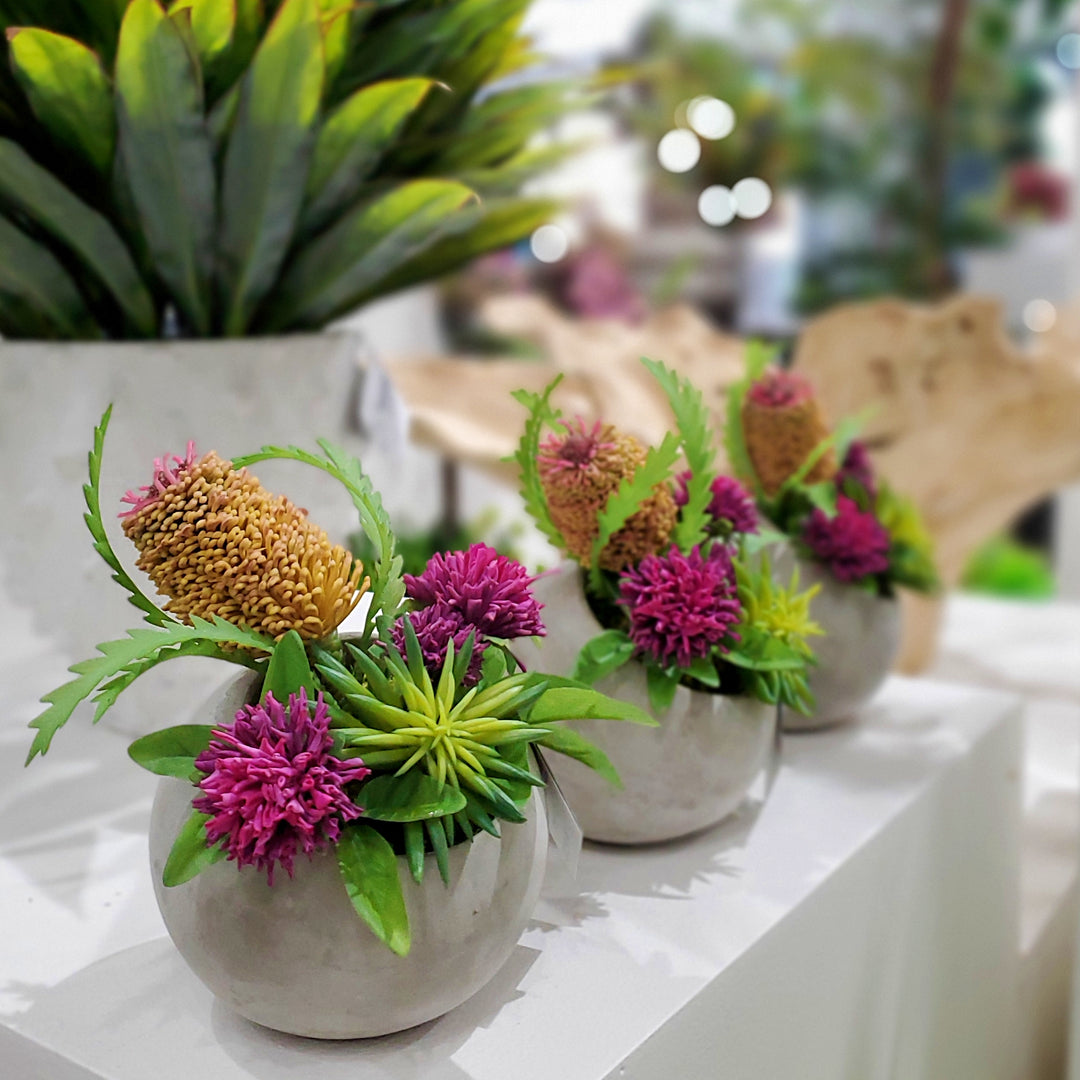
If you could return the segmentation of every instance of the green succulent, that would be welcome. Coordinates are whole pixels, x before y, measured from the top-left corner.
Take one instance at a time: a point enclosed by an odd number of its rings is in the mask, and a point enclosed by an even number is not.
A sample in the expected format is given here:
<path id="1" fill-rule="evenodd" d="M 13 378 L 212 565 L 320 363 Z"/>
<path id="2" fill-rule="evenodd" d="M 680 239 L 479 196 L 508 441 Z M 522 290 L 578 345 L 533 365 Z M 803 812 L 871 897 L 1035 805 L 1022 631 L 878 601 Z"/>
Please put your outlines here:
<path id="1" fill-rule="evenodd" d="M 49 0 L 0 0 L 0 28 L 7 32 L 10 65 L 0 68 L 0 333 L 9 338 L 150 338 L 174 334 L 208 337 L 290 332 L 320 327 L 377 297 L 452 270 L 476 256 L 519 240 L 547 218 L 550 204 L 513 197 L 523 181 L 558 155 L 559 148 L 533 149 L 532 137 L 567 110 L 575 89 L 564 83 L 513 80 L 534 58 L 519 30 L 529 0 L 171 0 Z"/>

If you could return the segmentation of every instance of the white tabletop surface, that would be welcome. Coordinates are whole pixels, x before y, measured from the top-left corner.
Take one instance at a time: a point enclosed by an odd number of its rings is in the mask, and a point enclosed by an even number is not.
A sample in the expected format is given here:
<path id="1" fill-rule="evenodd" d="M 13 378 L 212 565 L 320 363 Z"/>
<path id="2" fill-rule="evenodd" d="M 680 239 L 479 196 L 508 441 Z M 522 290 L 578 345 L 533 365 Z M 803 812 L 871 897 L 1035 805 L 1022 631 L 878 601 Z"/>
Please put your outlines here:
<path id="1" fill-rule="evenodd" d="M 1005 834 L 996 849 L 972 859 L 971 880 L 999 880 L 1010 866 L 1010 806 L 1019 802 L 1018 733 L 1014 700 L 999 694 L 894 678 L 857 727 L 789 739 L 768 802 L 751 802 L 736 819 L 689 842 L 633 852 L 588 846 L 580 862 L 580 898 L 544 901 L 507 965 L 482 993 L 441 1020 L 387 1039 L 347 1044 L 312 1043 L 257 1029 L 216 1003 L 184 966 L 165 934 L 154 903 L 146 860 L 146 826 L 155 780 L 126 761 L 124 737 L 77 716 L 44 761 L 22 770 L 33 697 L 55 681 L 62 662 L 42 639 L 24 633 L 0 661 L 6 706 L 0 724 L 0 1059 L 4 1078 L 144 1080 L 321 1077 L 565 1080 L 664 1075 L 663 1062 L 684 1059 L 684 1077 L 713 1074 L 692 1055 L 712 1052 L 717 1031 L 739 1021 L 739 1000 L 753 1001 L 800 948 L 826 939 L 817 931 L 786 941 L 808 914 L 843 935 L 845 922 L 877 909 L 891 920 L 907 909 L 935 911 L 937 901 L 866 904 L 865 891 L 934 848 L 951 791 L 968 806 L 984 791 L 992 828 Z M 821 1066 L 808 1062 L 801 1076 L 836 1079 L 827 1062 L 862 1060 L 868 1051 L 836 1044 L 850 1035 L 828 1031 L 815 1035 Z M 993 946 L 1009 936 L 1012 904 L 1007 883 L 995 910 L 979 915 Z M 766 999 L 754 1023 L 781 1038 L 790 1017 L 772 1015 Z M 912 883 L 897 877 L 891 891 L 937 887 L 930 871 Z M 729 1059 L 752 1061 L 755 1047 L 747 1038 Z M 978 828 L 979 808 L 962 813 L 964 827 Z M 840 981 L 862 978 L 855 967 L 829 975 Z M 885 957 L 881 969 L 909 967 L 910 960 Z M 888 927 L 867 924 L 867 940 L 878 940 Z M 949 824 L 964 851 L 972 838 Z M 862 1076 L 893 1075 L 868 1066 Z M 999 966 L 1008 959 L 977 954 Z M 164 714 L 152 726 L 176 722 Z"/>

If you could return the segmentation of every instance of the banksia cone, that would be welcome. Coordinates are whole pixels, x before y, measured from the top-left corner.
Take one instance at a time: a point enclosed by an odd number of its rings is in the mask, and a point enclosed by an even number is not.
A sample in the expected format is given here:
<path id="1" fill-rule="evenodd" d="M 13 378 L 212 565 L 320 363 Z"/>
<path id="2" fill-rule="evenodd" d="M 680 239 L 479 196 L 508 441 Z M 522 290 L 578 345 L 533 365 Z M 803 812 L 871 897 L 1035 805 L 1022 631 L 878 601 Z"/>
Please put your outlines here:
<path id="1" fill-rule="evenodd" d="M 774 495 L 786 480 L 800 468 L 815 447 L 829 435 L 829 429 L 809 383 L 801 377 L 784 371 L 773 369 L 751 386 L 742 406 L 742 421 L 746 446 L 760 484 L 767 494 Z M 806 478 L 807 484 L 831 479 L 837 472 L 835 456 L 831 448 L 815 465 Z"/>
<path id="2" fill-rule="evenodd" d="M 185 458 L 158 459 L 152 484 L 123 498 L 132 508 L 122 514 L 123 530 L 139 551 L 138 567 L 149 575 L 160 592 L 169 598 L 166 609 L 181 619 L 218 617 L 278 639 L 293 628 L 304 638 L 317 639 L 331 633 L 354 608 L 369 585 L 361 564 L 340 546 L 331 545 L 325 533 L 286 498 L 269 494 L 254 476 L 211 453 L 197 460 L 191 443 Z"/>
<path id="3" fill-rule="evenodd" d="M 552 522 L 561 533 L 568 553 L 585 565 L 591 564 L 593 544 L 599 533 L 598 516 L 623 480 L 632 477 L 645 460 L 647 451 L 634 437 L 621 433 L 611 425 L 596 424 L 589 430 L 580 418 L 574 423 L 565 423 L 566 435 L 552 435 L 539 449 L 538 466 Z M 640 508 L 612 538 L 600 554 L 600 567 L 617 572 L 666 547 L 678 513 L 673 495 L 667 485 L 658 485 Z"/>

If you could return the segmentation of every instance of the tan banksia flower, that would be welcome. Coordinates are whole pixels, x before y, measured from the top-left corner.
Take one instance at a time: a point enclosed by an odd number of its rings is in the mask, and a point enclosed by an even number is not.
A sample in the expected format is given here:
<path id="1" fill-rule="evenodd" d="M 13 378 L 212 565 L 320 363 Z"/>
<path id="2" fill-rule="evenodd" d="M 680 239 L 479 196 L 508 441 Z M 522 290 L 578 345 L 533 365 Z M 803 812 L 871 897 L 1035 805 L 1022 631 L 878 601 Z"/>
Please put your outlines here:
<path id="1" fill-rule="evenodd" d="M 742 407 L 742 421 L 746 447 L 761 486 L 771 496 L 801 467 L 815 447 L 829 436 L 829 428 L 809 383 L 797 375 L 774 369 L 753 384 L 747 394 Z M 830 479 L 837 473 L 836 456 L 830 448 L 815 465 L 806 478 L 807 484 Z"/>
<path id="2" fill-rule="evenodd" d="M 371 582 L 363 576 L 363 567 L 345 549 L 331 544 L 325 533 L 286 498 L 268 493 L 254 476 L 211 453 L 197 460 L 191 443 L 184 458 L 158 459 L 152 484 L 123 498 L 132 508 L 122 514 L 123 530 L 139 551 L 138 565 L 169 600 L 165 609 L 181 619 L 218 617 L 278 639 L 291 629 L 308 639 L 322 638 L 336 628 L 355 607 Z"/>
<path id="3" fill-rule="evenodd" d="M 645 460 L 647 451 L 638 440 L 598 421 L 590 430 L 581 419 L 564 424 L 566 434 L 550 436 L 539 449 L 538 467 L 552 522 L 562 535 L 568 553 L 584 565 L 591 564 L 593 544 L 599 533 L 598 517 L 623 480 L 633 476 Z M 658 485 L 640 508 L 611 539 L 599 557 L 601 568 L 617 571 L 665 548 L 676 522 L 677 509 L 672 491 L 665 485 Z"/>

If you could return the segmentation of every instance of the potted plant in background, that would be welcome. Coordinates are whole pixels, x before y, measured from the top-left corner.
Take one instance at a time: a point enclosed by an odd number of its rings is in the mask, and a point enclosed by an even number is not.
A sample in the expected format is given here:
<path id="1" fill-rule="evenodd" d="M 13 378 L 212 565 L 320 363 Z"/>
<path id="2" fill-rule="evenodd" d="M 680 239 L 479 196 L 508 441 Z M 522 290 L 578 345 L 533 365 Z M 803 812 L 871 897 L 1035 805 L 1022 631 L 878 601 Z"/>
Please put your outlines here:
<path id="1" fill-rule="evenodd" d="M 807 379 L 770 365 L 771 351 L 751 344 L 745 378 L 729 391 L 725 446 L 735 472 L 754 492 L 759 511 L 785 541 L 776 562 L 781 568 L 796 566 L 804 579 L 820 588 L 813 610 L 826 635 L 817 650 L 818 663 L 808 678 L 817 706 L 806 716 L 787 714 L 785 727 L 796 730 L 827 726 L 850 718 L 876 693 L 892 667 L 900 646 L 900 612 L 895 590 L 901 586 L 928 593 L 938 588 L 931 542 L 914 505 L 875 476 L 865 446 L 855 439 L 859 421 L 848 419 L 831 432 Z"/>
<path id="2" fill-rule="evenodd" d="M 543 878 L 547 836 L 537 756 L 540 746 L 569 755 L 619 782 L 606 756 L 563 722 L 590 716 L 653 722 L 634 705 L 611 700 L 582 684 L 520 669 L 507 643 L 546 631 L 525 569 L 482 545 L 434 559 L 421 576 L 403 576 L 387 516 L 360 464 L 327 442 L 321 455 L 273 446 L 232 463 L 212 453 L 157 460 L 150 485 L 128 494 L 123 528 L 139 553 L 138 564 L 169 601 L 160 609 L 125 572 L 105 535 L 100 507 L 100 464 L 109 414 L 96 430 L 85 503 L 94 545 L 149 625 L 99 647 L 99 655 L 72 667 L 76 678 L 46 696 L 29 759 L 39 755 L 80 704 L 93 699 L 97 720 L 137 678 L 163 661 L 194 654 L 243 669 L 193 723 L 169 727 L 138 739 L 129 750 L 135 761 L 161 777 L 151 828 L 151 856 L 157 899 L 170 934 L 190 967 L 215 994 L 251 1020 L 279 1030 L 319 1038 L 368 1037 L 402 1029 L 439 1016 L 476 992 L 504 963 L 528 920 Z M 379 556 L 367 571 L 287 499 L 270 494 L 244 466 L 275 457 L 312 465 L 344 485 Z M 343 622 L 359 610 L 357 634 L 343 633 Z"/>
<path id="3" fill-rule="evenodd" d="M 767 760 L 775 739 L 778 706 L 811 711 L 805 672 L 814 659 L 806 638 L 820 632 L 810 617 L 811 590 L 800 592 L 797 573 L 786 587 L 774 583 L 767 554 L 760 554 L 754 503 L 736 480 L 716 474 L 714 445 L 706 405 L 697 389 L 660 364 L 644 361 L 667 395 L 678 428 L 651 450 L 609 424 L 564 421 L 548 402 L 556 382 L 543 395 L 519 393 L 530 413 L 517 455 L 526 506 L 550 541 L 571 559 L 535 583 L 550 633 L 543 642 L 520 641 L 514 648 L 525 664 L 568 675 L 648 710 L 659 726 L 615 732 L 580 726 L 607 754 L 625 783 L 621 791 L 607 792 L 572 762 L 555 766 L 555 776 L 589 839 L 627 844 L 669 840 L 713 825 L 738 807 Z M 673 483 L 680 457 L 687 469 Z M 556 430 L 543 440 L 545 426 Z"/>
<path id="4" fill-rule="evenodd" d="M 519 30 L 527 0 L 420 0 L 360 5 L 322 0 L 172 0 L 91 0 L 86 4 L 4 5 L 0 18 L 7 35 L 8 64 L 0 69 L 0 447 L 15 481 L 15 507 L 38 520 L 37 534 L 4 532 L 5 586 L 14 601 L 34 607 L 39 623 L 72 650 L 92 647 L 92 620 L 70 610 L 70 597 L 93 586 L 93 562 L 67 544 L 71 505 L 63 498 L 84 451 L 71 433 L 90 428 L 110 400 L 122 409 L 112 445 L 118 454 L 148 458 L 192 436 L 207 445 L 238 437 L 257 442 L 347 435 L 359 342 L 323 328 L 372 300 L 428 280 L 529 234 L 551 211 L 548 203 L 514 197 L 522 181 L 560 152 L 531 148 L 532 137 L 566 109 L 573 90 L 565 83 L 504 81 L 534 60 Z M 315 486 L 311 503 L 334 534 L 340 531 L 328 487 Z"/>

